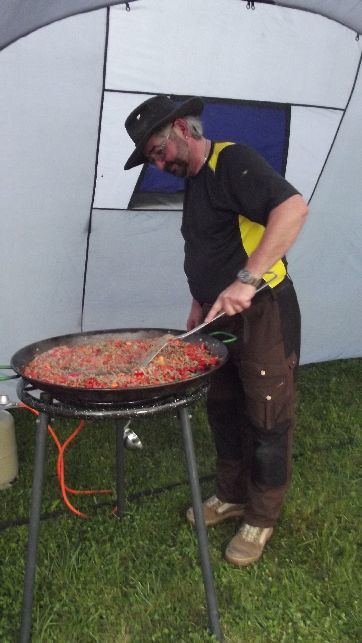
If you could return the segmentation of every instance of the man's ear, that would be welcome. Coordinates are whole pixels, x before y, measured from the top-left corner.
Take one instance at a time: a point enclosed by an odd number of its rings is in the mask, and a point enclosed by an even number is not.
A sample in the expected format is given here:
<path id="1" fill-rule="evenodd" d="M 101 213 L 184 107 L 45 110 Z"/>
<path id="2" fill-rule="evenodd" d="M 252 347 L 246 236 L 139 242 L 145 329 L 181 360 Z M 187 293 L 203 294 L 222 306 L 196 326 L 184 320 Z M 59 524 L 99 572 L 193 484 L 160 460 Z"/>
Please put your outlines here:
<path id="1" fill-rule="evenodd" d="M 177 118 L 174 122 L 174 127 L 182 138 L 186 139 L 188 138 L 190 133 L 189 130 L 188 124 L 185 120 L 181 118 Z"/>

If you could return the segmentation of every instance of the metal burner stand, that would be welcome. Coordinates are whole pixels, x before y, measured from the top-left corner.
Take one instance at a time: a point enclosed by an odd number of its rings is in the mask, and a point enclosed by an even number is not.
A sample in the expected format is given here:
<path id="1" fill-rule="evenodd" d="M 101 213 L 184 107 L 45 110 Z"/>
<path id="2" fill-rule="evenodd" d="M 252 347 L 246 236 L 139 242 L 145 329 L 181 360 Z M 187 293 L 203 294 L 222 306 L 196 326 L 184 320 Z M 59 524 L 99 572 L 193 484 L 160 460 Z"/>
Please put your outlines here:
<path id="1" fill-rule="evenodd" d="M 72 418 L 95 419 L 115 419 L 116 441 L 116 477 L 117 513 L 121 518 L 125 510 L 124 478 L 125 480 L 123 434 L 124 426 L 130 418 L 176 410 L 180 421 L 193 505 L 200 560 L 207 603 L 209 628 L 218 641 L 222 641 L 215 590 L 208 548 L 208 539 L 203 516 L 201 496 L 190 420 L 187 408 L 206 394 L 208 387 L 204 384 L 200 388 L 176 397 L 153 400 L 149 403 L 131 403 L 121 406 L 113 404 L 80 406 L 53 400 L 51 394 L 42 392 L 38 398 L 32 387 L 20 380 L 17 391 L 19 398 L 26 404 L 39 412 L 36 435 L 36 444 L 26 560 L 23 595 L 20 638 L 21 643 L 29 643 L 31 632 L 33 597 L 35 581 L 37 553 L 39 534 L 47 429 L 51 417 L 58 416 Z"/>

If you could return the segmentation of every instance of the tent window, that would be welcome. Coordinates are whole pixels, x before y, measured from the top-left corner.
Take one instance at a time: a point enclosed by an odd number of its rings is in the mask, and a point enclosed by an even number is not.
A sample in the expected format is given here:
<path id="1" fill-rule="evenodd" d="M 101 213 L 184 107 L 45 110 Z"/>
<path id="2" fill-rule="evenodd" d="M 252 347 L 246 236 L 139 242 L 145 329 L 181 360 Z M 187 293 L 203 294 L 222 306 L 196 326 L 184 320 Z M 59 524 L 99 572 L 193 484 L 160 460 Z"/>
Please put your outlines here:
<path id="1" fill-rule="evenodd" d="M 290 117 L 290 105 L 269 103 L 249 103 L 237 101 L 213 100 L 204 100 L 203 122 L 205 135 L 214 140 L 232 141 L 244 143 L 253 146 L 274 168 L 284 176 L 286 167 L 289 137 Z M 171 209 L 179 210 L 182 206 L 184 186 L 184 180 L 160 171 L 152 166 L 145 165 L 142 171 L 129 204 L 130 209 Z"/>

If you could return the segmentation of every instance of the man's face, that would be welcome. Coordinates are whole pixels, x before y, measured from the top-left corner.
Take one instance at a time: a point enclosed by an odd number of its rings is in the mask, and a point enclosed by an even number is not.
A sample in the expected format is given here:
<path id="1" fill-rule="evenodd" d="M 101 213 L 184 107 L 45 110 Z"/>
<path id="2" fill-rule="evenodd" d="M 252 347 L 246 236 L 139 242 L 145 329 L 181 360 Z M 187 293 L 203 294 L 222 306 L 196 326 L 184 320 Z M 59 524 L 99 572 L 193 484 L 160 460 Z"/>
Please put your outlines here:
<path id="1" fill-rule="evenodd" d="M 148 161 L 159 169 L 167 172 L 175 176 L 183 178 L 189 174 L 190 158 L 190 151 L 185 141 L 180 137 L 172 124 L 161 133 L 156 133 L 150 137 L 144 149 L 144 154 Z"/>

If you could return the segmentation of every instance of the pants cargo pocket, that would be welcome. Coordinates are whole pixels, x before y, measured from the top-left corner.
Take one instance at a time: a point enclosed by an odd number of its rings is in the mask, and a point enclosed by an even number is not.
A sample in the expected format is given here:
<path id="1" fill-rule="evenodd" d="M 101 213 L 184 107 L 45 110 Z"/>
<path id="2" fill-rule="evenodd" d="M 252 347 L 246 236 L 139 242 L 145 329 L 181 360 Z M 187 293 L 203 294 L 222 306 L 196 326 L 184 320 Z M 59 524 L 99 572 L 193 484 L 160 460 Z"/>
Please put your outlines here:
<path id="1" fill-rule="evenodd" d="M 249 419 L 254 427 L 267 431 L 283 431 L 293 419 L 294 411 L 294 368 L 297 362 L 294 354 L 282 363 L 274 364 L 243 361 L 240 367 L 241 378 L 245 395 L 246 407 Z"/>

